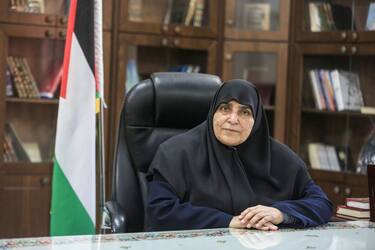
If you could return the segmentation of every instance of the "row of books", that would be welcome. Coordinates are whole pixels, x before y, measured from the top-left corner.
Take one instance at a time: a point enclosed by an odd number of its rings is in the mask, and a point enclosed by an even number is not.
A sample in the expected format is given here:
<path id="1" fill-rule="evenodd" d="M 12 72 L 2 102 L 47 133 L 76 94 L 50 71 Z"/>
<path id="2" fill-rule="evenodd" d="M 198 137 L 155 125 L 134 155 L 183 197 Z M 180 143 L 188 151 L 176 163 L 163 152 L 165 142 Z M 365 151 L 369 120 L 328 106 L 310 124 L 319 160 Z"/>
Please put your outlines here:
<path id="1" fill-rule="evenodd" d="M 19 12 L 34 13 L 41 13 L 39 14 L 45 13 L 45 5 L 44 0 L 9 0 L 9 7 L 11 11 Z"/>
<path id="2" fill-rule="evenodd" d="M 9 97 L 16 96 L 20 98 L 53 98 L 61 82 L 63 69 L 62 65 L 56 70 L 51 70 L 50 75 L 46 77 L 44 82 L 40 84 L 40 90 L 37 84 L 32 73 L 28 62 L 25 57 L 9 56 L 7 58 L 6 81 L 6 96 Z"/>
<path id="3" fill-rule="evenodd" d="M 133 22 L 141 22 L 145 21 L 154 22 L 162 22 L 165 24 L 181 24 L 187 26 L 201 27 L 203 23 L 205 7 L 205 0 L 168 0 L 165 2 L 154 3 L 150 1 L 146 3 L 142 0 L 129 0 L 128 10 L 129 20 Z M 164 10 L 161 12 L 157 11 Z M 144 18 L 147 17 L 147 20 Z"/>
<path id="4" fill-rule="evenodd" d="M 355 172 L 356 168 L 351 154 L 350 148 L 345 146 L 338 146 L 328 145 L 321 143 L 308 143 L 308 155 L 311 168 L 314 169 L 334 171 L 342 171 L 347 170 Z"/>
<path id="5" fill-rule="evenodd" d="M 368 221 L 370 218 L 370 206 L 369 199 L 370 198 L 367 197 L 363 198 L 346 198 L 346 205 L 339 205 L 337 208 L 336 215 L 337 217 L 349 220 L 364 220 Z"/>
<path id="6" fill-rule="evenodd" d="M 19 162 L 17 161 L 26 162 L 40 162 L 42 161 L 40 149 L 38 143 L 34 142 L 25 143 L 21 140 L 14 127 L 12 123 L 5 123 L 5 133 L 3 145 L 3 154 L 4 162 Z"/>
<path id="7" fill-rule="evenodd" d="M 347 110 L 360 110 L 364 105 L 364 103 L 360 86 L 360 82 L 358 74 L 341 70 L 336 70 L 314 69 L 308 71 L 314 99 L 315 107 L 320 110 L 340 111 Z"/>
<path id="8" fill-rule="evenodd" d="M 308 19 L 309 23 L 309 27 L 312 32 L 328 31 L 341 30 L 350 30 L 355 27 L 355 23 L 351 23 L 353 19 L 352 10 L 350 7 L 338 4 L 320 1 L 313 1 L 308 3 L 308 9 L 309 17 Z M 370 3 L 369 5 L 365 30 L 375 30 L 375 3 Z"/>

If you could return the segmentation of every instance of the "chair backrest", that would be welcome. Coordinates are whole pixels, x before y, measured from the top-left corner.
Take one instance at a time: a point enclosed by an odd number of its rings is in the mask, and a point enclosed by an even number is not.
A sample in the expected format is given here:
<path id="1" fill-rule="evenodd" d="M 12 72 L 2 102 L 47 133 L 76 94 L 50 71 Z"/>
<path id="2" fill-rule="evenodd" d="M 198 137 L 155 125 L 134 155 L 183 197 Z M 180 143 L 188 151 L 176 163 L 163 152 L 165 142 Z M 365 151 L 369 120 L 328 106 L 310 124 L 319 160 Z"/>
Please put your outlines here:
<path id="1" fill-rule="evenodd" d="M 206 119 L 212 99 L 221 82 L 220 78 L 214 75 L 191 73 L 153 73 L 149 79 L 140 82 L 127 94 L 121 114 L 113 173 L 112 200 L 116 201 L 125 211 L 126 221 L 126 232 L 144 231 L 145 215 L 144 204 L 147 193 L 147 186 L 145 175 L 159 145 L 168 138 L 188 130 L 201 123 Z"/>

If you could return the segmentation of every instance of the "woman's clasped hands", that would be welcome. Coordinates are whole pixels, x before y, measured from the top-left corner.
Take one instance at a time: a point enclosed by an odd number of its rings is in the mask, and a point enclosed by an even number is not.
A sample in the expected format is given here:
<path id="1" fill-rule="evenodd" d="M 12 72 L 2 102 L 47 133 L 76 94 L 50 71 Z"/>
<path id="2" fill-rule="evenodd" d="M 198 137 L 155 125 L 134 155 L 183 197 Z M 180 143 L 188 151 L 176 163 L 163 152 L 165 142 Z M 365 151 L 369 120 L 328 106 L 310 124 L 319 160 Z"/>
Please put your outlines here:
<path id="1" fill-rule="evenodd" d="M 250 207 L 246 209 L 238 216 L 234 216 L 230 223 L 229 227 L 236 228 L 253 228 L 264 231 L 274 231 L 279 229 L 276 225 L 280 224 L 283 220 L 283 214 L 278 209 L 268 206 L 258 205 L 256 206 Z"/>

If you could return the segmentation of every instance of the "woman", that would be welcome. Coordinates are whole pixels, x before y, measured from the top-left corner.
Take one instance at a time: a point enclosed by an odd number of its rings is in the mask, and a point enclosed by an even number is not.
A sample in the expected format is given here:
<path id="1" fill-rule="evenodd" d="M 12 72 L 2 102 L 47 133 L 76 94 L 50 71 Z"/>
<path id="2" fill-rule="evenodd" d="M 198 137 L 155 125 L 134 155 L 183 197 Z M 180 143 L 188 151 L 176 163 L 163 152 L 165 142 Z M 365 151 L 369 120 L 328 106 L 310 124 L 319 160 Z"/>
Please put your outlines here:
<path id="1" fill-rule="evenodd" d="M 270 137 L 267 121 L 258 92 L 254 85 L 242 80 L 232 80 L 223 84 L 215 95 L 206 121 L 185 133 L 175 136 L 161 144 L 150 167 L 150 177 L 147 207 L 147 215 L 149 230 L 170 230 L 224 227 L 243 228 L 253 228 L 261 230 L 277 230 L 279 225 L 289 225 L 295 227 L 303 227 L 316 226 L 327 222 L 332 214 L 332 205 L 320 188 L 311 179 L 302 160 L 287 147 Z"/>

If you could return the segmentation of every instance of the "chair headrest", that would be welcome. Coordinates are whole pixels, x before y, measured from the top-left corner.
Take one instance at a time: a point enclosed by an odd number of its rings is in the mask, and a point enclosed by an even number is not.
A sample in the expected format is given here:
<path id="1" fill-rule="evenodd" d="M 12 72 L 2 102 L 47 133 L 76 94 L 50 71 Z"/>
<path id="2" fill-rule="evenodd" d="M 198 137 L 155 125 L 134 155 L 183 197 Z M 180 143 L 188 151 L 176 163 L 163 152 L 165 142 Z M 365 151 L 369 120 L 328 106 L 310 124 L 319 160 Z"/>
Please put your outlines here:
<path id="1" fill-rule="evenodd" d="M 156 127 L 161 127 L 181 129 L 189 129 L 197 125 L 205 120 L 209 111 L 210 103 L 221 82 L 220 78 L 212 75 L 195 73 L 171 73 L 155 73 L 151 75 L 150 79 L 143 81 L 135 86 L 128 94 L 125 103 L 126 109 L 125 113 L 127 126 Z"/>

